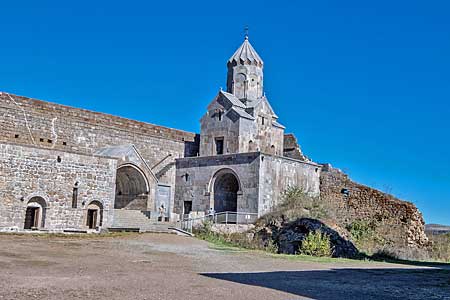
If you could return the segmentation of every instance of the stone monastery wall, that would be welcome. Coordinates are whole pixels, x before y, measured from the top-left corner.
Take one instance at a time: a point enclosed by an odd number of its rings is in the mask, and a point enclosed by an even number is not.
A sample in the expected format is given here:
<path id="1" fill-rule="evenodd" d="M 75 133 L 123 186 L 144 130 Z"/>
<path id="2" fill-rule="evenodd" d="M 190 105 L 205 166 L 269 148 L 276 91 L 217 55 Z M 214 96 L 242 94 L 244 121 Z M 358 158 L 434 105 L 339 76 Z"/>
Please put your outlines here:
<path id="1" fill-rule="evenodd" d="M 421 248 L 426 247 L 429 243 L 424 231 L 424 221 L 421 213 L 412 203 L 400 200 L 390 195 L 369 187 L 353 182 L 348 176 L 338 169 L 333 168 L 329 165 L 324 165 L 322 169 L 320 190 L 321 194 L 321 199 L 333 208 L 336 214 L 336 218 L 340 224 L 350 224 L 355 221 L 373 222 L 376 226 L 376 230 L 385 241 L 387 246 L 392 245 L 407 247 L 412 246 Z"/>
<path id="2" fill-rule="evenodd" d="M 259 192 L 261 196 L 259 199 L 260 215 L 267 213 L 281 202 L 283 194 L 289 187 L 299 187 L 309 195 L 312 196 L 319 196 L 320 190 L 320 178 L 321 166 L 313 163 L 303 162 L 289 158 L 264 154 L 261 160 Z"/>
<path id="3" fill-rule="evenodd" d="M 174 191 L 175 177 L 175 158 L 185 157 L 185 143 L 193 143 L 196 134 L 114 116 L 18 96 L 0 93 L 0 142 L 30 145 L 42 148 L 89 154 L 93 154 L 97 149 L 108 146 L 114 146 L 128 144 L 134 144 L 160 182 L 171 186 L 172 200 Z"/>
<path id="4" fill-rule="evenodd" d="M 102 204 L 103 212 L 103 227 L 110 227 L 113 215 L 114 190 L 117 160 L 111 158 L 79 154 L 48 149 L 43 149 L 27 146 L 0 143 L 0 213 L 0 228 L 16 227 L 20 229 L 24 227 L 25 213 L 28 202 L 34 197 L 39 197 L 45 200 L 45 227 L 49 230 L 75 229 L 79 230 L 86 229 L 86 216 L 88 205 L 94 201 Z M 77 208 L 72 208 L 73 191 L 75 182 L 80 182 L 77 194 Z"/>

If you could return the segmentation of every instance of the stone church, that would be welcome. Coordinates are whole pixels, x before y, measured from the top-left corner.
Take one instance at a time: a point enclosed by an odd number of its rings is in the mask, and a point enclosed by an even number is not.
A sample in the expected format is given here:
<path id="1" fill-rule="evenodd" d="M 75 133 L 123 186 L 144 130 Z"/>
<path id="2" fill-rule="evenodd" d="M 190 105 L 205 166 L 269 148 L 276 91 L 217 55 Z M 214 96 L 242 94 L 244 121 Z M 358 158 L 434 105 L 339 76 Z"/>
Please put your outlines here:
<path id="1" fill-rule="evenodd" d="M 98 231 L 108 229 L 137 228 L 141 231 L 151 231 L 155 221 L 174 222 L 186 215 L 202 214 L 207 211 L 245 213 L 261 216 L 270 211 L 280 200 L 283 192 L 290 186 L 300 187 L 310 195 L 316 196 L 336 207 L 337 217 L 345 221 L 381 216 L 388 229 L 397 228 L 398 238 L 410 244 L 419 244 L 425 241 L 422 216 L 415 206 L 370 188 L 355 183 L 339 170 L 312 162 L 303 155 L 295 137 L 285 131 L 264 92 L 264 62 L 246 38 L 227 63 L 227 80 L 226 91 L 220 90 L 208 106 L 200 121 L 201 129 L 199 134 L 164 127 L 114 116 L 0 92 L 0 231 L 40 230 L 45 231 Z"/>
<path id="2" fill-rule="evenodd" d="M 201 119 L 201 126 L 198 156 L 181 158 L 176 161 L 175 212 L 181 214 L 187 210 L 204 211 L 211 207 L 217 212 L 227 211 L 262 215 L 268 212 L 279 201 L 282 194 L 289 186 L 299 186 L 314 197 L 319 195 L 320 166 L 303 158 L 298 147 L 294 147 L 295 151 L 285 151 L 285 127 L 278 122 L 278 118 L 264 93 L 263 69 L 264 63 L 247 38 L 227 62 L 227 91 L 220 91 L 207 107 L 207 111 Z"/>

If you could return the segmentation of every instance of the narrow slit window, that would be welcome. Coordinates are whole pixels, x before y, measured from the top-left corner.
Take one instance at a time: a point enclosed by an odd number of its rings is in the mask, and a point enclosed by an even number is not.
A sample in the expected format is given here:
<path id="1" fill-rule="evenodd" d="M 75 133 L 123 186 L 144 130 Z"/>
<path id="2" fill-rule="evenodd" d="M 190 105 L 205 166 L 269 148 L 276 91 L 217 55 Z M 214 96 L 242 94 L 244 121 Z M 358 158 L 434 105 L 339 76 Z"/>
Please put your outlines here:
<path id="1" fill-rule="evenodd" d="M 72 202 L 72 208 L 77 208 L 78 196 L 78 182 L 76 182 L 73 189 Z"/>

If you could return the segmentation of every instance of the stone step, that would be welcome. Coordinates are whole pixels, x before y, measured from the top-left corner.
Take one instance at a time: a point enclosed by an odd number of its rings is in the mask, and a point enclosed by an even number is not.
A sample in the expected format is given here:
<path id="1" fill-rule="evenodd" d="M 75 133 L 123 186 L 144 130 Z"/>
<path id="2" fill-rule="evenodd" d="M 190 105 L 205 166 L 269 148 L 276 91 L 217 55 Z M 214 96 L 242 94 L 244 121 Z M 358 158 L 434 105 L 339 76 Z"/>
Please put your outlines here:
<path id="1" fill-rule="evenodd" d="M 111 225 L 111 230 L 116 231 L 120 231 L 121 227 L 125 230 L 137 229 L 141 232 L 152 232 L 171 233 L 174 231 L 168 228 L 176 225 L 170 222 L 157 222 L 157 220 L 152 218 L 148 218 L 149 214 L 145 214 L 138 210 L 128 210 L 114 209 L 114 219 L 112 227 Z"/>

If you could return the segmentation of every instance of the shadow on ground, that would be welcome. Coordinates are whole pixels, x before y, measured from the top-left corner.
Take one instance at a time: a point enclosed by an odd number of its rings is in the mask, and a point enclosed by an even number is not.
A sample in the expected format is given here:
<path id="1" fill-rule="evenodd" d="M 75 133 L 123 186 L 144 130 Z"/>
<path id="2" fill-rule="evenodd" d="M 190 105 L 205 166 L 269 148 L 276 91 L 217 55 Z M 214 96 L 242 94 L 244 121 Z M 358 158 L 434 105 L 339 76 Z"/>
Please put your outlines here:
<path id="1" fill-rule="evenodd" d="M 287 271 L 252 273 L 204 273 L 200 275 L 211 278 L 243 284 L 268 288 L 314 299 L 328 300 L 341 299 L 381 299 L 385 300 L 396 299 L 450 299 L 450 271 L 443 269 L 336 269 L 305 271 Z"/>

